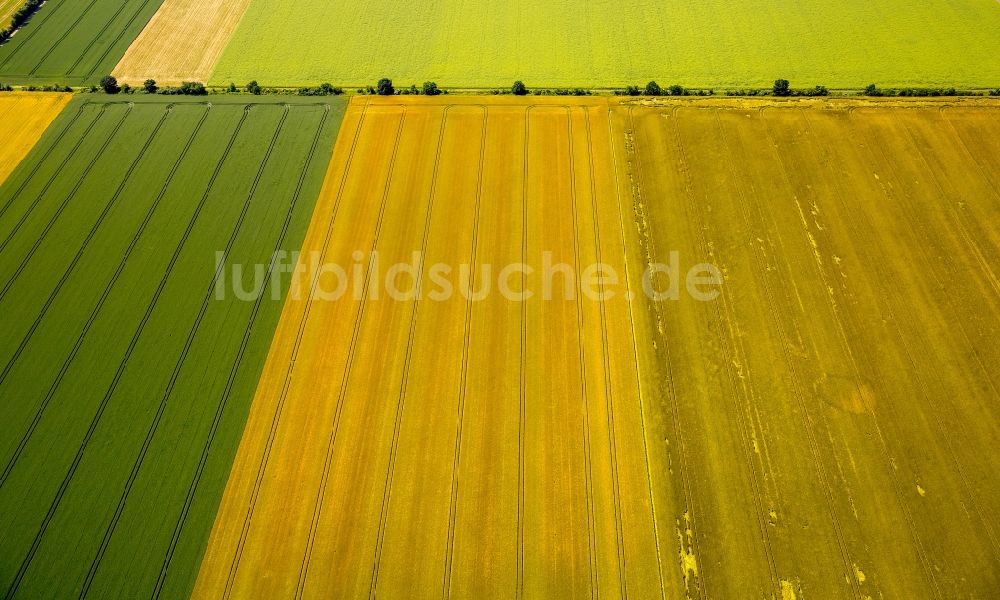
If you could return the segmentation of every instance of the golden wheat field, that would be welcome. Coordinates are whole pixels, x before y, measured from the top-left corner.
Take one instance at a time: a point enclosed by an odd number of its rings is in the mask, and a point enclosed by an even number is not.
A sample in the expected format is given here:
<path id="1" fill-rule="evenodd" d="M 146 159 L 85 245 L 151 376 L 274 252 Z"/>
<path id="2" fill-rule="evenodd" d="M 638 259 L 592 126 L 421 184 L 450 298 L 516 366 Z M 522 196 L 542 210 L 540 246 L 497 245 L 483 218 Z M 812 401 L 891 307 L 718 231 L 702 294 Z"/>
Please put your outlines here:
<path id="1" fill-rule="evenodd" d="M 5 141 L 0 146 L 0 184 L 8 177 L 39 140 L 49 125 L 59 114 L 72 97 L 66 94 L 30 93 L 13 92 L 0 94 L 0 139 Z"/>
<path id="2" fill-rule="evenodd" d="M 166 0 L 127 50 L 113 70 L 119 80 L 135 85 L 152 78 L 162 85 L 176 85 L 186 81 L 207 81 L 251 0 Z"/>
<path id="3" fill-rule="evenodd" d="M 996 108 L 976 105 L 718 101 L 631 104 L 614 100 L 458 98 L 427 100 L 353 99 L 299 261 L 308 277 L 296 279 L 277 330 L 193 596 L 448 597 L 824 598 L 988 597 L 998 586 L 998 497 L 994 459 L 1000 292 L 997 283 L 999 142 Z M 374 252 L 383 266 L 423 256 L 415 271 L 432 280 L 431 264 L 471 265 L 455 287 L 471 292 L 437 300 L 423 288 L 401 302 L 380 295 Z M 671 271 L 648 277 L 652 265 L 675 262 L 682 273 L 701 263 L 714 265 L 723 277 L 712 300 L 686 293 L 654 301 L 647 290 L 667 290 Z M 480 292 L 490 279 L 484 265 L 531 265 L 508 280 L 516 290 L 537 292 L 527 300 Z M 586 266 L 598 263 L 619 274 L 598 299 L 584 293 Z M 359 293 L 327 298 L 343 279 L 308 262 L 348 264 Z M 567 265 L 553 280 L 555 298 L 545 299 L 545 264 Z"/>

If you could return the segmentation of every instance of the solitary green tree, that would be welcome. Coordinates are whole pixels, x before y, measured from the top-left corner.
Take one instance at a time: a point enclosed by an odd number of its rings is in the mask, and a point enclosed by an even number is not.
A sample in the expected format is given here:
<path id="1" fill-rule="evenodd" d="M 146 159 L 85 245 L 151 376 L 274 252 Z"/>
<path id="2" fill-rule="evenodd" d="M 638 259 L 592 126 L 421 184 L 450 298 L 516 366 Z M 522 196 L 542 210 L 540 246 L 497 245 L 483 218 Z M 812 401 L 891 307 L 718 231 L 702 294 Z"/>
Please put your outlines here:
<path id="1" fill-rule="evenodd" d="M 105 75 L 100 82 L 100 86 L 106 94 L 116 94 L 120 92 L 121 88 L 119 87 L 117 79 L 111 75 Z"/>
<path id="2" fill-rule="evenodd" d="M 424 83 L 422 87 L 422 94 L 428 96 L 433 96 L 440 95 L 441 91 L 436 83 L 428 81 Z"/>
<path id="3" fill-rule="evenodd" d="M 782 79 L 777 79 L 774 83 L 772 92 L 774 96 L 782 97 L 791 96 L 790 84 L 788 80 Z"/>
<path id="4" fill-rule="evenodd" d="M 646 96 L 658 96 L 662 95 L 662 90 L 660 86 L 655 81 L 651 81 L 646 84 L 645 91 Z"/>
<path id="5" fill-rule="evenodd" d="M 392 80 L 387 78 L 383 78 L 378 81 L 377 86 L 377 94 L 384 96 L 390 96 L 395 94 L 395 90 L 393 86 Z"/>
<path id="6" fill-rule="evenodd" d="M 669 91 L 670 95 L 677 96 L 684 96 L 685 90 L 681 85 L 675 84 L 670 86 Z"/>
<path id="7" fill-rule="evenodd" d="M 143 90 L 148 94 L 154 94 L 157 92 L 158 88 L 156 81 L 152 79 L 147 79 L 143 85 Z"/>
<path id="8" fill-rule="evenodd" d="M 253 80 L 248 83 L 245 88 L 246 91 L 254 95 L 261 95 L 263 90 L 256 80 Z"/>
<path id="9" fill-rule="evenodd" d="M 522 81 L 519 80 L 514 82 L 511 89 L 512 94 L 519 96 L 523 96 L 528 94 L 529 92 L 525 85 Z"/>

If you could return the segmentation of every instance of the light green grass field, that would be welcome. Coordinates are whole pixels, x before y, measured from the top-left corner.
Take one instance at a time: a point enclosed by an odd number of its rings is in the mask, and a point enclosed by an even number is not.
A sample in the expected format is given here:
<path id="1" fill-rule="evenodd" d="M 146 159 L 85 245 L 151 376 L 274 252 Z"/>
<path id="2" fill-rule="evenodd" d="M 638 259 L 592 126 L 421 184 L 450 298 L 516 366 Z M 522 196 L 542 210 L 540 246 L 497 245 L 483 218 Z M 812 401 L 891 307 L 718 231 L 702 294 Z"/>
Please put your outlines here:
<path id="1" fill-rule="evenodd" d="M 159 7 L 163 0 L 47 0 L 38 11 L 7 43 L 0 46 L 0 81 L 9 84 L 35 84 L 58 83 L 73 85 L 95 83 L 103 76 L 109 73 L 128 47 Z"/>
<path id="2" fill-rule="evenodd" d="M 129 102 L 85 96 L 74 101 L 0 190 L 0 416 L 0 593 L 10 597 L 186 597 L 193 583 L 282 304 L 267 293 L 260 302 L 215 296 L 216 252 L 228 250 L 228 264 L 267 265 L 276 249 L 298 250 L 317 197 L 343 110 L 342 102 L 256 102 L 245 112 L 246 99 L 213 99 L 213 103 L 179 101 L 171 109 L 161 98 L 136 96 Z M 252 267 L 243 273 L 247 290 L 254 275 Z"/>
<path id="3" fill-rule="evenodd" d="M 316 84 L 326 80 L 343 85 L 372 84 L 378 77 L 392 77 L 398 85 L 434 80 L 443 85 L 477 87 L 509 86 L 518 77 L 535 86 L 615 86 L 657 80 L 661 83 L 711 87 L 768 86 L 779 76 L 799 85 L 860 88 L 872 82 L 885 86 L 1000 86 L 1000 4 L 995 0 L 848 0 L 844 2 L 773 0 L 751 2 L 667 0 L 509 2 L 457 1 L 426 3 L 379 0 L 357 3 L 322 0 L 254 0 L 213 76 L 213 83 L 243 83 L 254 78 L 266 85 Z"/>

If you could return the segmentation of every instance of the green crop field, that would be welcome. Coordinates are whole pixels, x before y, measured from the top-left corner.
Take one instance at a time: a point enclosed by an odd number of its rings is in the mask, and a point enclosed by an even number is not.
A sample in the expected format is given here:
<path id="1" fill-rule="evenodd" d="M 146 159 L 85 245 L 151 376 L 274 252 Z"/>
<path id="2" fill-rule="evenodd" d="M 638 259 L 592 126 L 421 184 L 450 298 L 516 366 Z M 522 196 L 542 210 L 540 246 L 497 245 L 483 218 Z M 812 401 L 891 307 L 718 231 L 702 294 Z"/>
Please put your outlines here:
<path id="1" fill-rule="evenodd" d="M 0 593 L 10 597 L 185 597 L 192 587 L 283 302 L 268 292 L 251 300 L 232 293 L 233 264 L 258 265 L 263 276 L 277 269 L 276 250 L 298 250 L 320 189 L 344 107 L 338 100 L 249 101 L 237 98 L 167 103 L 154 97 L 135 97 L 132 103 L 101 96 L 82 96 L 72 102 L 0 190 L 0 392 L 0 533 Z M 252 290 L 256 270 L 248 267 L 242 275 L 243 290 Z M 216 265 L 219 250 L 228 256 L 224 268 Z M 218 282 L 226 282 L 227 294 L 218 295 Z"/>
<path id="2" fill-rule="evenodd" d="M 47 0 L 29 21 L 5 44 L 0 47 L 0 81 L 7 83 L 41 84 L 54 83 L 77 85 L 94 83 L 112 70 L 127 48 L 157 10 L 163 0 Z"/>
<path id="3" fill-rule="evenodd" d="M 774 0 L 752 2 L 665 0 L 629 0 L 625 2 L 458 2 L 420 3 L 377 0 L 362 3 L 321 0 L 254 0 L 211 79 L 218 84 L 256 79 L 266 85 L 314 84 L 324 81 L 345 85 L 370 84 L 380 77 L 392 77 L 398 85 L 434 80 L 444 85 L 478 87 L 508 86 L 516 78 L 536 86 L 618 86 L 656 79 L 662 84 L 714 87 L 768 86 L 780 76 L 798 85 L 859 88 L 871 83 L 888 86 L 951 86 L 980 87 L 1000 85 L 1000 4 L 995 0 L 849 0 L 845 2 Z"/>

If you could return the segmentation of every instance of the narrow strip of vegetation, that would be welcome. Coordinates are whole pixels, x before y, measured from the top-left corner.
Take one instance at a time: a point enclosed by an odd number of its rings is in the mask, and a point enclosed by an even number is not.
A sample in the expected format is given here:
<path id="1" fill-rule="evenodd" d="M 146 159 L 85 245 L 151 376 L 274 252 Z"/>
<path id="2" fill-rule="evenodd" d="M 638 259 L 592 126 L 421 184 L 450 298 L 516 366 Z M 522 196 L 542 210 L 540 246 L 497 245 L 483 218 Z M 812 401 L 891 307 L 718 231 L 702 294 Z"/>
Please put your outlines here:
<path id="1" fill-rule="evenodd" d="M 855 90 L 838 90 L 835 94 L 825 86 L 799 89 L 793 88 L 788 80 L 778 79 L 771 88 L 731 89 L 719 92 L 713 89 L 695 89 L 676 84 L 664 87 L 652 80 L 642 87 L 633 85 L 613 90 L 599 90 L 583 88 L 545 88 L 529 89 L 523 81 L 517 81 L 509 88 L 497 88 L 486 90 L 460 90 L 471 95 L 560 96 L 587 96 L 609 94 L 616 96 L 645 97 L 723 96 L 732 97 L 825 97 L 829 96 L 902 97 L 1000 97 L 1000 88 L 983 90 L 963 90 L 955 88 L 880 88 L 874 84 Z M 336 96 L 345 94 L 345 89 L 325 82 L 315 87 L 283 88 L 262 87 L 255 79 L 241 88 L 234 83 L 222 88 L 207 89 L 201 82 L 185 82 L 177 87 L 159 87 L 155 80 L 147 79 L 141 87 L 134 88 L 127 84 L 119 84 L 114 76 L 108 75 L 97 85 L 81 91 L 129 94 L 137 93 L 171 95 L 243 94 L 262 95 Z M 362 95 L 413 95 L 434 96 L 451 93 L 430 81 L 400 89 L 395 88 L 392 79 L 382 78 L 376 85 L 358 88 L 355 93 Z M 31 92 L 74 92 L 72 87 L 56 84 L 43 86 L 22 86 L 19 90 Z M 14 87 L 0 83 L 0 92 L 14 91 Z"/>

